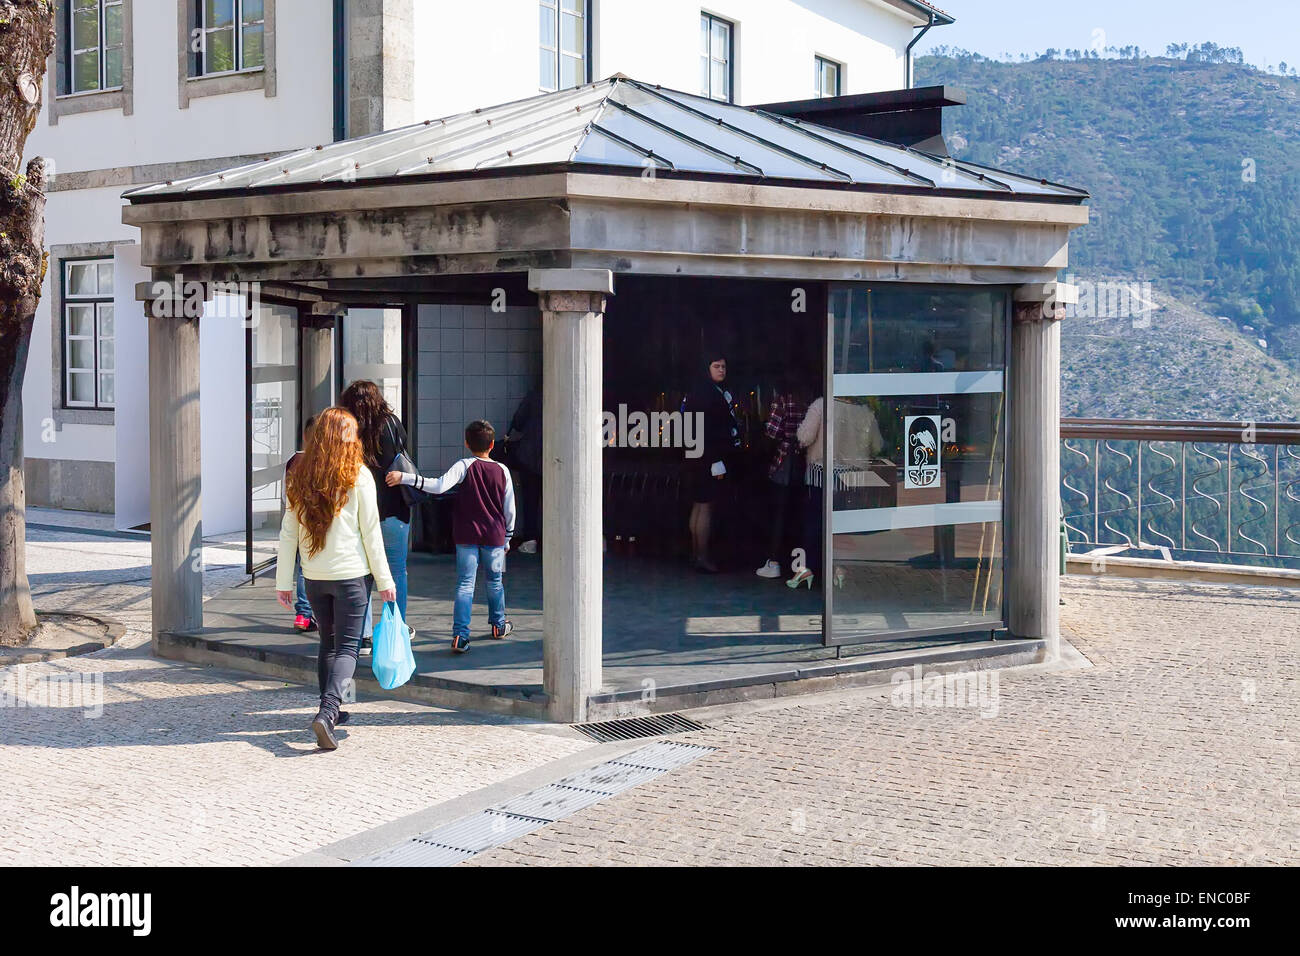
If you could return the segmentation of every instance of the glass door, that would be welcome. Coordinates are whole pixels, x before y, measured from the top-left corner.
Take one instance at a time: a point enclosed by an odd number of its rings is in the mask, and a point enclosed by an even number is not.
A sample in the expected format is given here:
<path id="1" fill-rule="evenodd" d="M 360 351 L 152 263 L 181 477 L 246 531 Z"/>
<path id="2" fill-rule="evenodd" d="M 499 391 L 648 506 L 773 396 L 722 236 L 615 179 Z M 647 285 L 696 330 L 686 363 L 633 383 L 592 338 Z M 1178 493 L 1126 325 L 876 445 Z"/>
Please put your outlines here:
<path id="1" fill-rule="evenodd" d="M 1003 626 L 1002 551 L 1002 507 L 1007 407 L 1005 399 L 1009 294 L 1001 288 L 855 284 L 832 286 L 829 300 L 828 373 L 823 474 L 825 596 L 824 643 L 834 645 L 990 631 Z"/>
<path id="2" fill-rule="evenodd" d="M 296 308 L 259 303 L 252 321 L 246 325 L 246 379 L 248 407 L 246 460 L 248 497 L 247 502 L 246 566 L 248 574 L 254 574 L 274 561 L 284 507 L 286 463 L 296 450 L 299 438 L 298 361 L 298 314 Z"/>

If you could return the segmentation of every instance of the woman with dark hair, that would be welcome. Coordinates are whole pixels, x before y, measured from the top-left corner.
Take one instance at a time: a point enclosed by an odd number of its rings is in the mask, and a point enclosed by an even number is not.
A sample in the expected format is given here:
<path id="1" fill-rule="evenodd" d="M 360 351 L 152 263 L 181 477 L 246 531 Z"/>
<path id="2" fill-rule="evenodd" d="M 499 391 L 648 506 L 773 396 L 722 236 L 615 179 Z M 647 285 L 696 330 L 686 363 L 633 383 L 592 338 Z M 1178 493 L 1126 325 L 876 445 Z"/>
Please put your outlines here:
<path id="1" fill-rule="evenodd" d="M 687 394 L 683 402 L 684 428 L 691 429 L 684 417 L 697 414 L 702 424 L 702 455 L 686 464 L 692 499 L 689 525 L 695 568 L 703 573 L 717 573 L 719 569 L 711 558 L 710 543 L 715 504 L 722 499 L 730 487 L 727 462 L 740 444 L 739 428 L 735 415 L 731 393 L 724 388 L 727 372 L 727 360 L 719 355 L 708 359 L 709 378 Z"/>
<path id="2" fill-rule="evenodd" d="M 408 581 L 407 568 L 411 511 L 398 487 L 389 487 L 384 480 L 396 455 L 407 450 L 407 435 L 400 421 L 376 384 L 367 380 L 358 380 L 351 383 L 340 396 L 339 404 L 356 418 L 365 463 L 375 481 L 380 525 L 387 562 L 395 583 L 398 608 L 405 621 L 407 610 Z M 364 637 L 368 639 L 374 625 L 368 614 Z"/>
<path id="3" fill-rule="evenodd" d="M 755 572 L 759 577 L 776 578 L 781 575 L 786 551 L 787 516 L 798 491 L 804 486 L 804 455 L 797 434 L 813 396 L 806 380 L 796 372 L 787 372 L 773 398 L 765 432 L 774 444 L 768 471 L 771 493 L 770 501 L 771 535 L 767 561 Z M 795 540 L 800 538 L 796 528 Z"/>
<path id="4" fill-rule="evenodd" d="M 348 720 L 348 713 L 339 709 L 354 677 L 364 624 L 370 615 L 368 577 L 376 584 L 385 603 L 397 599 L 385 557 L 376 502 L 376 485 L 364 462 L 355 418 L 342 408 L 332 407 L 319 415 L 302 455 L 287 477 L 288 508 L 281 523 L 276 581 L 277 599 L 285 609 L 292 609 L 295 560 L 300 558 L 308 597 L 319 628 L 318 674 L 320 706 L 311 726 L 320 748 L 333 751 L 339 745 L 334 729 Z"/>

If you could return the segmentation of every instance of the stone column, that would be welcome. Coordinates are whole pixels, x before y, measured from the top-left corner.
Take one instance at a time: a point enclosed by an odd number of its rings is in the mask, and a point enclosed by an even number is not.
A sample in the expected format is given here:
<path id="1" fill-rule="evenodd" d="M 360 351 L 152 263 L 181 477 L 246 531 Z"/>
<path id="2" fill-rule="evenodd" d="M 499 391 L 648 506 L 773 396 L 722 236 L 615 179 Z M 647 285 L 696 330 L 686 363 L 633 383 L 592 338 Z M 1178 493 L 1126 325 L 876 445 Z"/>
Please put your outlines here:
<path id="1" fill-rule="evenodd" d="M 334 359 L 334 319 L 327 303 L 317 303 L 313 308 L 310 318 L 304 315 L 302 322 L 302 412 L 304 425 L 307 418 L 318 415 L 333 403 L 335 378 Z"/>
<path id="2" fill-rule="evenodd" d="M 1014 298 L 1008 391 L 1010 418 L 1007 471 L 1008 494 L 1004 519 L 1006 584 L 1009 601 L 1009 630 L 1014 637 L 1040 639 L 1047 643 L 1049 660 L 1059 657 L 1059 522 L 1060 496 L 1059 441 L 1060 415 L 1060 318 L 1074 290 L 1051 282 L 1017 288 Z"/>
<path id="3" fill-rule="evenodd" d="M 192 631 L 202 626 L 201 441 L 199 375 L 200 361 L 199 316 L 186 314 L 186 300 L 172 291 L 155 297 L 153 283 L 139 283 L 136 297 L 144 301 L 148 327 L 150 509 L 152 632 L 155 650 L 159 633 Z"/>
<path id="4" fill-rule="evenodd" d="M 586 719 L 588 695 L 602 685 L 602 535 L 602 327 L 606 296 L 613 293 L 613 276 L 609 270 L 556 269 L 529 271 L 529 289 L 538 293 L 543 335 L 543 654 L 544 684 L 552 720 L 575 723 Z"/>

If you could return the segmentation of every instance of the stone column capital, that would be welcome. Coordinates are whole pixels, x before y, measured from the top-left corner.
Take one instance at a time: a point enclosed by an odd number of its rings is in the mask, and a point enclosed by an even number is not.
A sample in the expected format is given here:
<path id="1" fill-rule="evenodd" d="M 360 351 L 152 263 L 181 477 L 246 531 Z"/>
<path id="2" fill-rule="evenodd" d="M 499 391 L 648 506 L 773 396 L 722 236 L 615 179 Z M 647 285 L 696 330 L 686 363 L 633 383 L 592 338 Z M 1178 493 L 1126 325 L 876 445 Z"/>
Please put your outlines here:
<path id="1" fill-rule="evenodd" d="M 1038 284 L 1028 284 L 1017 287 L 1013 294 L 1013 322 L 1042 321 L 1058 321 L 1064 318 L 1067 306 L 1078 303 L 1078 289 L 1073 285 L 1056 281 L 1051 281 Z"/>
<path id="2" fill-rule="evenodd" d="M 588 313 L 604 313 L 606 304 L 604 294 L 591 292 L 554 290 L 554 291 L 538 291 L 539 307 L 543 313 L 565 312 Z"/>

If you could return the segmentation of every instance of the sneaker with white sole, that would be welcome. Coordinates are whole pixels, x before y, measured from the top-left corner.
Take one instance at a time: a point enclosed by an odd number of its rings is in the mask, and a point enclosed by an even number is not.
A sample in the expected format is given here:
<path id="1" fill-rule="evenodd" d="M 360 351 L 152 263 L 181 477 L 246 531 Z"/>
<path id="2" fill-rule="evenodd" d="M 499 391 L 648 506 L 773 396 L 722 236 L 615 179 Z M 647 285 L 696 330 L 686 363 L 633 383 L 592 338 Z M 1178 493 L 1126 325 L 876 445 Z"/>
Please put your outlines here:
<path id="1" fill-rule="evenodd" d="M 537 552 L 538 548 L 538 541 L 531 539 L 520 544 L 516 550 L 520 553 L 533 554 Z"/>
<path id="2" fill-rule="evenodd" d="M 492 625 L 491 637 L 494 639 L 503 639 L 513 632 L 513 625 L 511 621 L 507 620 L 500 627 Z"/>
<path id="3" fill-rule="evenodd" d="M 782 572 L 779 564 L 773 560 L 768 560 L 763 566 L 756 570 L 756 575 L 763 578 L 774 579 L 780 577 Z"/>

